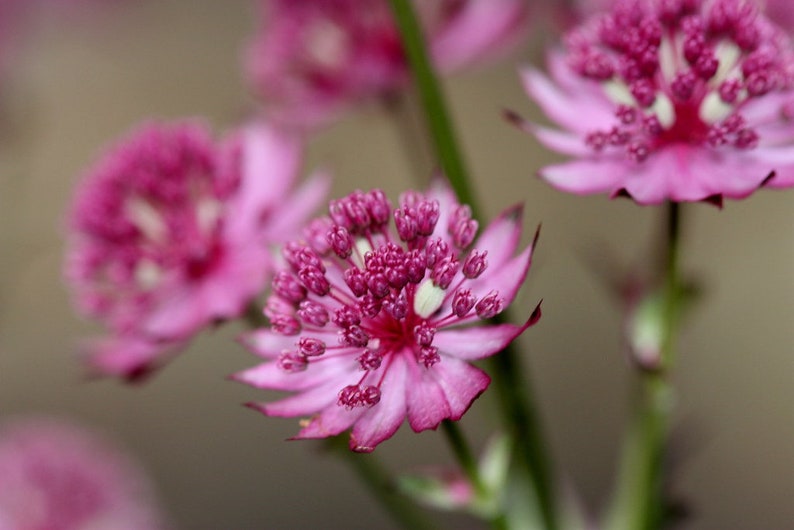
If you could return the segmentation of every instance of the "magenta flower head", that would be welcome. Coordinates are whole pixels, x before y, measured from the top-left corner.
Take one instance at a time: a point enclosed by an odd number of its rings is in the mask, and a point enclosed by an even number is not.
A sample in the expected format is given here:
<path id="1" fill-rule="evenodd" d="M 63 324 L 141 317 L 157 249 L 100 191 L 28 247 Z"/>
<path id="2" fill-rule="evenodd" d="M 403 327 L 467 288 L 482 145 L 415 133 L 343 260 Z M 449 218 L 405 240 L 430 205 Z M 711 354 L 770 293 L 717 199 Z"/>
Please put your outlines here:
<path id="1" fill-rule="evenodd" d="M 261 27 L 246 50 L 245 61 L 247 76 L 254 93 L 262 100 L 271 117 L 294 125 L 313 126 L 324 124 L 350 104 L 402 89 L 408 78 L 408 70 L 399 35 L 387 0 L 261 0 Z M 527 4 L 524 0 L 424 0 L 415 4 L 426 29 L 431 51 L 440 69 L 451 70 L 492 57 L 516 42 L 526 32 Z"/>
<path id="2" fill-rule="evenodd" d="M 575 161 L 543 167 L 540 175 L 557 188 L 579 194 L 607 192 L 613 196 L 628 195 L 642 205 L 665 201 L 721 201 L 723 197 L 744 198 L 764 184 L 780 188 L 794 185 L 794 49 L 787 35 L 760 13 L 754 3 L 735 0 L 648 0 L 616 2 L 609 13 L 591 18 L 566 36 L 566 55 L 553 54 L 549 61 L 551 79 L 531 68 L 522 74 L 528 93 L 564 132 L 524 124 L 544 145 L 556 151 L 576 157 Z"/>
<path id="3" fill-rule="evenodd" d="M 532 245 L 515 256 L 521 232 L 521 210 L 517 207 L 504 213 L 477 238 L 478 225 L 467 206 L 459 205 L 447 185 L 438 184 L 425 194 L 413 191 L 403 194 L 395 210 L 381 191 L 359 192 L 329 203 L 330 218 L 321 218 L 311 224 L 304 240 L 287 243 L 283 251 L 285 265 L 273 278 L 273 293 L 264 309 L 271 326 L 246 335 L 244 342 L 266 362 L 232 377 L 255 387 L 294 393 L 276 402 L 250 404 L 268 416 L 308 417 L 295 439 L 324 438 L 352 429 L 350 448 L 365 453 L 393 435 L 406 417 L 414 432 L 435 429 L 443 419 L 458 420 L 489 384 L 489 376 L 469 363 L 499 352 L 539 317 L 539 309 L 524 325 L 487 325 L 482 322 L 501 312 L 514 298 L 529 269 Z"/>
<path id="4" fill-rule="evenodd" d="M 269 247 L 299 233 L 299 228 L 328 191 L 325 177 L 316 176 L 295 192 L 290 191 L 301 166 L 301 141 L 263 125 L 253 125 L 237 131 L 217 145 L 204 125 L 195 122 L 152 123 L 139 128 L 107 153 L 88 173 L 76 193 L 69 225 L 71 233 L 66 272 L 79 307 L 87 316 L 103 321 L 113 336 L 94 344 L 89 362 L 100 372 L 135 378 L 162 361 L 167 352 L 213 322 L 236 317 L 266 285 L 273 265 Z"/>
<path id="5" fill-rule="evenodd" d="M 9 423 L 0 428 L 0 530 L 76 530 L 99 529 L 128 530 L 154 530 L 166 528 L 163 518 L 156 506 L 151 488 L 143 473 L 123 454 L 98 437 L 75 426 L 48 419 L 26 419 Z"/>

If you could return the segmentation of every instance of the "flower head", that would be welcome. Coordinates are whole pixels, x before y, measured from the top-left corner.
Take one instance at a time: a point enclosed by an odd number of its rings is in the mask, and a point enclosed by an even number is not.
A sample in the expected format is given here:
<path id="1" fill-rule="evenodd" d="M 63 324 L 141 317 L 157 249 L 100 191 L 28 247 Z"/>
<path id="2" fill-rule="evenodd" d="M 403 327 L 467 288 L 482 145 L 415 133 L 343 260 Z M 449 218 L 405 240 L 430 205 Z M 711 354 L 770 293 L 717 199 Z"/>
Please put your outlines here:
<path id="1" fill-rule="evenodd" d="M 310 416 L 296 438 L 319 438 L 336 435 L 352 427 L 350 448 L 366 452 L 393 435 L 405 418 L 416 432 L 436 428 L 443 419 L 458 420 L 489 384 L 489 376 L 468 362 L 496 354 L 538 318 L 539 311 L 525 324 L 475 325 L 498 314 L 513 300 L 528 271 L 532 250 L 531 245 L 514 257 L 520 238 L 520 209 L 507 210 L 477 238 L 478 225 L 466 206 L 459 205 L 446 185 L 437 185 L 426 193 L 406 192 L 395 210 L 381 191 L 357 192 L 329 204 L 330 217 L 315 220 L 303 241 L 287 243 L 283 252 L 286 264 L 273 279 L 273 293 L 264 309 L 271 326 L 246 336 L 246 344 L 267 362 L 233 376 L 237 380 L 264 389 L 286 390 L 295 394 L 276 402 L 251 405 L 269 416 Z"/>
<path id="2" fill-rule="evenodd" d="M 386 0 L 317 0 L 313 1 L 261 0 L 263 25 L 246 50 L 246 68 L 249 82 L 257 96 L 263 100 L 273 118 L 302 126 L 323 124 L 349 104 L 403 88 L 408 76 L 407 66 L 397 28 Z M 415 3 L 427 31 L 431 51 L 440 68 L 450 70 L 493 56 L 513 44 L 524 34 L 527 18 L 527 4 L 522 0 L 435 0 Z"/>
<path id="3" fill-rule="evenodd" d="M 78 530 L 92 528 L 111 528 L 115 530 L 152 530 L 165 528 L 162 518 L 155 506 L 148 482 L 139 469 L 120 452 L 95 436 L 77 427 L 60 422 L 42 419 L 26 419 L 7 424 L 0 428 L 0 528 L 19 530 Z"/>
<path id="4" fill-rule="evenodd" d="M 163 357 L 155 352 L 164 345 L 186 340 L 212 322 L 237 316 L 265 285 L 272 265 L 268 247 L 297 234 L 299 225 L 326 193 L 323 179 L 314 179 L 294 194 L 289 191 L 300 166 L 300 142 L 263 125 L 242 129 L 218 146 L 202 124 L 187 122 L 172 124 L 150 124 L 139 129 L 105 155 L 89 173 L 76 194 L 70 222 L 72 233 L 66 272 L 82 312 L 105 323 L 115 337 L 95 349 L 91 363 L 107 372 L 130 376 L 150 367 Z"/>
<path id="5" fill-rule="evenodd" d="M 541 176 L 559 189 L 581 194 L 608 192 L 613 196 L 628 195 L 643 205 L 666 201 L 696 201 L 746 197 L 764 183 L 776 188 L 794 185 L 794 49 L 787 35 L 758 11 L 754 3 L 735 0 L 637 0 L 616 2 L 609 13 L 593 17 L 566 36 L 567 56 L 552 55 L 549 62 L 552 80 L 531 69 L 523 74 L 526 89 L 552 120 L 567 131 L 562 132 L 526 125 L 546 147 L 578 158 L 574 161 L 542 168 Z"/>

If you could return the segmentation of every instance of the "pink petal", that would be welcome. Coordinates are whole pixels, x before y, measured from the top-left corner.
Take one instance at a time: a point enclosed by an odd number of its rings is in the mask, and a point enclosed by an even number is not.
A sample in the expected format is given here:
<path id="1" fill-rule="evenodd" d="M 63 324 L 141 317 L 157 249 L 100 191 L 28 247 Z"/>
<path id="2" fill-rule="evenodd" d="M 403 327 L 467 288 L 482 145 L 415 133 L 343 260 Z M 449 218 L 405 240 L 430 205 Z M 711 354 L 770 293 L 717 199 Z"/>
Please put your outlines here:
<path id="1" fill-rule="evenodd" d="M 563 191 L 580 194 L 602 193 L 620 188 L 633 168 L 633 163 L 608 157 L 583 159 L 544 167 L 539 172 L 540 176 L 555 187 Z"/>
<path id="2" fill-rule="evenodd" d="M 285 350 L 292 350 L 296 348 L 297 338 L 293 336 L 285 336 L 274 332 L 268 328 L 261 328 L 241 334 L 238 340 L 246 347 L 259 356 L 265 358 L 276 358 Z"/>
<path id="3" fill-rule="evenodd" d="M 366 411 L 358 421 L 354 424 L 350 440 L 350 448 L 357 452 L 371 452 L 378 444 L 392 436 L 403 422 L 406 414 L 406 390 L 408 386 L 407 370 L 403 356 L 396 355 L 391 358 L 391 362 L 385 367 L 386 371 L 381 387 L 381 398 L 380 402 Z"/>
<path id="4" fill-rule="evenodd" d="M 463 360 L 475 360 L 491 356 L 501 351 L 525 330 L 537 320 L 531 318 L 523 325 L 505 324 L 473 327 L 464 329 L 446 329 L 440 330 L 436 333 L 433 343 L 443 354 Z"/>
<path id="5" fill-rule="evenodd" d="M 259 388 L 286 391 L 303 391 L 321 384 L 330 379 L 338 380 L 358 368 L 355 362 L 348 363 L 335 361 L 317 360 L 319 361 L 310 362 L 306 370 L 295 373 L 288 372 L 281 368 L 277 362 L 267 362 L 232 375 L 230 379 Z"/>
<path id="6" fill-rule="evenodd" d="M 446 71 L 455 70 L 474 62 L 487 58 L 504 51 L 516 43 L 523 35 L 527 26 L 528 7 L 523 0 L 473 0 L 466 2 L 448 26 L 432 38 L 431 47 L 433 55 L 438 65 Z"/>
<path id="7" fill-rule="evenodd" d="M 468 286 L 478 298 L 486 295 L 492 290 L 496 290 L 505 301 L 505 305 L 509 305 L 512 302 L 525 279 L 530 266 L 533 249 L 531 244 L 520 254 L 509 261 L 501 267 L 495 270 L 487 269 L 480 278 L 472 281 Z"/>
<path id="8" fill-rule="evenodd" d="M 603 104 L 603 99 L 591 91 L 589 85 L 580 83 L 578 92 L 569 92 L 562 89 L 537 70 L 530 68 L 519 71 L 525 89 L 532 99 L 534 99 L 548 117 L 563 128 L 581 134 L 608 127 L 614 120 L 613 111 Z"/>
<path id="9" fill-rule="evenodd" d="M 267 241 L 284 242 L 301 234 L 295 232 L 305 225 L 309 218 L 325 200 L 329 192 L 331 179 L 329 174 L 322 172 L 316 172 L 306 180 L 301 187 L 283 201 L 281 205 L 271 214 L 263 236 Z"/>
<path id="10" fill-rule="evenodd" d="M 490 379 L 483 371 L 453 357 L 443 356 L 440 362 L 427 369 L 417 364 L 412 371 L 411 379 L 415 379 L 407 390 L 409 402 L 409 423 L 416 432 L 428 429 L 434 429 L 445 419 L 459 420 L 471 404 L 489 385 Z"/>
<path id="11" fill-rule="evenodd" d="M 337 435 L 345 431 L 359 419 L 367 410 L 360 408 L 349 410 L 344 407 L 334 403 L 323 409 L 319 414 L 312 418 L 308 424 L 298 434 L 291 438 L 291 440 L 324 438 Z"/>
<path id="12" fill-rule="evenodd" d="M 124 377 L 129 381 L 138 381 L 147 376 L 159 365 L 166 362 L 183 347 L 184 343 L 174 342 L 158 343 L 139 336 L 114 336 L 101 339 L 86 341 L 82 348 L 86 363 L 91 371 L 103 375 Z"/>
<path id="13" fill-rule="evenodd" d="M 509 259 L 513 256 L 521 236 L 523 221 L 523 206 L 517 206 L 504 211 L 488 225 L 472 246 L 478 250 L 488 252 L 487 260 L 489 269 L 498 269 Z"/>
<path id="14" fill-rule="evenodd" d="M 331 380 L 300 393 L 269 403 L 259 403 L 249 404 L 249 406 L 256 409 L 269 416 L 285 417 L 306 416 L 312 415 L 337 401 L 338 392 L 348 384 L 350 377 L 344 377 Z"/>

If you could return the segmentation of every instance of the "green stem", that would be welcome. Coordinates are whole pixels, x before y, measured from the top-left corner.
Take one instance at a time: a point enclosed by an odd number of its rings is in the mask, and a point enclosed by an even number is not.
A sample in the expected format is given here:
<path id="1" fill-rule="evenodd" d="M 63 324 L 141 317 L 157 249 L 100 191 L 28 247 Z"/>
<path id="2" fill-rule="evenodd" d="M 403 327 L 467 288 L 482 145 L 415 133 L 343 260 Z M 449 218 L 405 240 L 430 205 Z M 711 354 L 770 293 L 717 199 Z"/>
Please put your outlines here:
<path id="1" fill-rule="evenodd" d="M 658 369 L 640 371 L 637 383 L 637 403 L 634 413 L 634 419 L 626 442 L 616 498 L 608 528 L 612 530 L 655 530 L 663 527 L 665 517 L 664 478 L 663 461 L 672 408 L 673 389 L 667 376 L 673 362 L 681 295 L 679 274 L 680 208 L 679 203 L 669 202 L 667 212 L 663 277 L 663 332 Z"/>
<path id="2" fill-rule="evenodd" d="M 441 166 L 461 202 L 469 205 L 477 218 L 477 211 L 474 194 L 470 186 L 470 182 L 463 158 L 459 149 L 451 119 L 435 73 L 428 57 L 421 29 L 409 0 L 389 0 L 401 34 L 405 53 L 414 76 L 430 135 Z"/>
<path id="3" fill-rule="evenodd" d="M 558 527 L 556 518 L 552 475 L 547 451 L 540 428 L 540 423 L 530 399 L 531 393 L 529 378 L 525 378 L 519 354 L 515 348 L 511 345 L 490 360 L 493 370 L 494 379 L 507 427 L 515 438 L 518 456 L 537 497 L 544 526 L 548 530 L 554 530 Z M 435 73 L 427 55 L 424 40 L 410 0 L 389 0 L 401 34 L 406 55 L 415 79 L 426 121 L 438 160 L 445 172 L 460 202 L 470 206 L 475 217 L 479 217 L 479 210 L 458 145 L 449 113 Z M 507 321 L 507 315 L 503 312 L 499 321 Z"/>
<path id="4" fill-rule="evenodd" d="M 473 487 L 477 497 L 481 498 L 492 494 L 488 489 L 487 485 L 483 482 L 476 459 L 457 423 L 450 420 L 444 420 L 442 423 L 443 430 L 459 464 L 467 478 Z M 489 519 L 491 526 L 494 530 L 507 530 L 508 526 L 507 520 L 504 513 L 498 513 L 491 516 Z"/>
<path id="5" fill-rule="evenodd" d="M 348 463 L 361 481 L 367 486 L 368 491 L 395 520 L 399 525 L 407 530 L 433 530 L 437 527 L 416 509 L 415 505 L 398 491 L 388 473 L 373 455 L 355 453 L 349 450 L 346 440 L 342 435 L 328 439 L 328 445 L 337 455 Z"/>

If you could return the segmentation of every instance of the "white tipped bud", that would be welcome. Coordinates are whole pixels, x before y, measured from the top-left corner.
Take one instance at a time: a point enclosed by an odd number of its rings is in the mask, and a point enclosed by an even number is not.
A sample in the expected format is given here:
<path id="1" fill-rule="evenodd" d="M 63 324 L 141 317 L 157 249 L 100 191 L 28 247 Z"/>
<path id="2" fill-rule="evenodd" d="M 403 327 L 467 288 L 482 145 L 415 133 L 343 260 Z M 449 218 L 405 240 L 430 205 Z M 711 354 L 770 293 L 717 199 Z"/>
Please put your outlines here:
<path id="1" fill-rule="evenodd" d="M 603 84 L 607 96 L 615 103 L 631 106 L 637 105 L 635 100 L 626 84 L 621 81 L 611 80 Z"/>
<path id="2" fill-rule="evenodd" d="M 441 306 L 446 295 L 446 290 L 442 289 L 434 284 L 431 279 L 426 279 L 419 287 L 416 292 L 414 299 L 414 312 L 419 316 L 423 318 L 427 318 L 438 310 Z"/>

